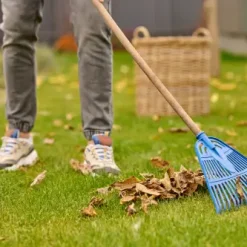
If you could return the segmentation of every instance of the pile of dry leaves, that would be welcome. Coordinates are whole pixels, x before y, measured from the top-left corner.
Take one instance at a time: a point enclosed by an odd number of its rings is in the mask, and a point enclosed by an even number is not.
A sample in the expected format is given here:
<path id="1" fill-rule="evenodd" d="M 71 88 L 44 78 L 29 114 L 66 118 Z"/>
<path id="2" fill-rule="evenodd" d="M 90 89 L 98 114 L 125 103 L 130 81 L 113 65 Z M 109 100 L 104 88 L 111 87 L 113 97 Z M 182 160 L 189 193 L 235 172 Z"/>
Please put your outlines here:
<path id="1" fill-rule="evenodd" d="M 106 195 L 111 192 L 116 191 L 118 192 L 120 199 L 120 204 L 127 204 L 126 210 L 128 215 L 132 215 L 136 213 L 137 209 L 135 208 L 138 203 L 140 204 L 140 209 L 147 213 L 149 205 L 157 205 L 160 201 L 168 199 L 176 199 L 182 197 L 192 196 L 193 193 L 197 190 L 199 186 L 205 186 L 205 182 L 203 174 L 201 170 L 193 171 L 189 170 L 182 166 L 179 171 L 175 171 L 174 168 L 170 167 L 168 162 L 164 161 L 158 157 L 151 159 L 152 163 L 156 166 L 160 168 L 164 167 L 164 176 L 161 178 L 157 178 L 152 174 L 141 174 L 142 178 L 143 179 L 139 179 L 133 176 L 123 181 L 119 181 L 114 183 L 107 187 L 98 189 L 97 192 L 100 194 L 104 194 Z M 91 201 L 88 207 L 82 210 L 82 214 L 88 216 L 93 216 L 97 215 L 97 214 L 94 208 L 99 205 L 99 201 L 101 206 L 104 200 L 98 199 L 94 197 Z"/>

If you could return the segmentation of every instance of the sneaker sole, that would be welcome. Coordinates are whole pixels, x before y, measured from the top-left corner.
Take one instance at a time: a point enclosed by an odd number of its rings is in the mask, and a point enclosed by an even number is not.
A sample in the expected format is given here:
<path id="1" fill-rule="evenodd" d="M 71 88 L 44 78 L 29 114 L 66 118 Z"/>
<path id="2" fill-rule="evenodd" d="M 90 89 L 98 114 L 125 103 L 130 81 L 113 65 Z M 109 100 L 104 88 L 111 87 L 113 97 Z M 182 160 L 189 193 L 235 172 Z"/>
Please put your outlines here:
<path id="1" fill-rule="evenodd" d="M 33 166 L 38 160 L 38 155 L 36 151 L 34 149 L 30 154 L 22 158 L 15 164 L 9 167 L 4 168 L 3 170 L 12 171 L 14 171 L 20 168 L 21 167 L 26 167 Z"/>
<path id="2" fill-rule="evenodd" d="M 117 175 L 121 172 L 120 170 L 109 167 L 101 167 L 103 168 L 93 169 L 92 171 L 97 174 L 111 173 L 112 174 Z M 84 161 L 84 165 L 91 165 L 86 162 L 88 161 Z"/>
<path id="3" fill-rule="evenodd" d="M 92 171 L 98 174 L 109 173 L 116 175 L 117 175 L 121 172 L 119 170 L 109 167 L 105 167 L 101 169 L 95 169 Z"/>

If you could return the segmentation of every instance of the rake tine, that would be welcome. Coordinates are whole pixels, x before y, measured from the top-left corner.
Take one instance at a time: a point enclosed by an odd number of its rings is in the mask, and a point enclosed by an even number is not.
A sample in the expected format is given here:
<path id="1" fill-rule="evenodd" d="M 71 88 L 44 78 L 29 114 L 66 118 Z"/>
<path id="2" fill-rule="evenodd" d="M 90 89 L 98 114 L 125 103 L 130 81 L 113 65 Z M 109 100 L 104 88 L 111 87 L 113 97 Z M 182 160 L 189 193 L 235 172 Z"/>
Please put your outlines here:
<path id="1" fill-rule="evenodd" d="M 226 184 L 225 182 L 226 186 L 228 189 L 230 195 L 233 203 L 235 204 L 233 205 L 237 207 L 237 203 L 235 197 L 233 196 L 234 192 L 232 189 L 232 188 L 226 181 Z"/>
<path id="2" fill-rule="evenodd" d="M 212 191 L 214 195 L 216 202 L 217 213 L 218 212 L 222 211 L 219 209 L 221 208 L 220 205 L 221 205 L 220 200 L 218 196 L 218 194 L 216 190 L 216 186 L 214 186 L 213 188 L 212 186 Z"/>
<path id="3" fill-rule="evenodd" d="M 231 207 L 231 203 L 228 197 L 228 196 L 225 191 L 224 184 L 220 184 L 220 186 L 224 194 L 229 206 L 228 208 L 230 209 Z"/>

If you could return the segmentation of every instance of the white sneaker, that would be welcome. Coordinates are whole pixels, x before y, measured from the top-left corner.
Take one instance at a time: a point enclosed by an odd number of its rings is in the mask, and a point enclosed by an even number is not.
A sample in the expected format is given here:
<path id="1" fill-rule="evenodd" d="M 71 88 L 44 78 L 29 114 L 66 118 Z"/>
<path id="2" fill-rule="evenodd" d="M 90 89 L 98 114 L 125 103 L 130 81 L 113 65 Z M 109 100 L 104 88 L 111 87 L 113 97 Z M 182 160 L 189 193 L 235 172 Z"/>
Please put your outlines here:
<path id="1" fill-rule="evenodd" d="M 31 137 L 28 139 L 19 137 L 19 131 L 17 130 L 16 129 L 10 137 L 6 137 L 6 136 L 2 138 L 2 146 L 0 149 L 0 169 L 9 170 L 16 170 L 22 166 L 29 166 L 33 165 L 37 162 L 38 158 L 37 152 L 34 150 L 32 138 Z"/>
<path id="2" fill-rule="evenodd" d="M 92 171 L 96 173 L 106 173 L 119 174 L 120 170 L 116 164 L 114 160 L 113 153 L 113 149 L 111 145 L 111 141 L 110 137 L 103 135 L 94 135 L 92 138 L 94 144 L 89 144 L 86 148 L 84 154 L 84 164 L 90 167 L 91 167 Z"/>

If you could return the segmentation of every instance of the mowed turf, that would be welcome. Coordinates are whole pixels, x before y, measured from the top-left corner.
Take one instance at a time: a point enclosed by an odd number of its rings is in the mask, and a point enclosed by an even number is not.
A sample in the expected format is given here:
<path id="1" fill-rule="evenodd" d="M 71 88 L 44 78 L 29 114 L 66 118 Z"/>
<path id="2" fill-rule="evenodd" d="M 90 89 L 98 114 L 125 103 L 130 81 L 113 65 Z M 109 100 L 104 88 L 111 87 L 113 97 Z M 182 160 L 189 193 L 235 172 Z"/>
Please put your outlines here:
<path id="1" fill-rule="evenodd" d="M 76 55 L 56 55 L 60 66 L 60 72 L 51 76 L 39 78 L 38 99 L 38 111 L 34 134 L 35 145 L 40 157 L 40 162 L 32 168 L 15 172 L 0 172 L 0 246 L 118 246 L 213 246 L 246 246 L 247 222 L 247 207 L 217 215 L 206 189 L 201 189 L 191 197 L 165 201 L 156 206 L 150 207 L 148 215 L 140 212 L 133 217 L 127 217 L 125 210 L 125 205 L 120 205 L 117 192 L 106 197 L 106 203 L 100 208 L 96 209 L 98 215 L 93 218 L 86 218 L 81 215 L 80 210 L 87 206 L 96 189 L 106 186 L 116 181 L 133 176 L 140 177 L 140 173 L 153 173 L 159 177 L 163 174 L 151 165 L 150 158 L 160 156 L 169 162 L 175 169 L 179 169 L 181 165 L 194 170 L 200 168 L 195 158 L 194 148 L 195 138 L 191 133 L 169 133 L 169 127 L 184 127 L 184 123 L 177 117 L 162 118 L 158 121 L 153 121 L 152 117 L 137 117 L 135 111 L 135 88 L 133 76 L 133 63 L 131 57 L 125 52 L 116 52 L 114 56 L 114 122 L 115 126 L 112 134 L 114 141 L 115 159 L 122 171 L 121 175 L 117 177 L 104 175 L 99 177 L 85 176 L 72 170 L 69 163 L 71 158 L 82 159 L 82 149 L 86 144 L 81 131 L 81 121 L 77 71 L 77 60 Z M 228 91 L 211 87 L 212 102 L 210 115 L 194 118 L 208 135 L 215 136 L 236 146 L 238 150 L 247 155 L 247 126 L 237 126 L 237 122 L 247 120 L 247 100 L 246 96 L 247 84 L 247 66 L 244 59 L 223 55 L 222 61 L 220 82 L 225 84 L 234 83 L 236 88 Z M 41 184 L 31 188 L 30 184 L 36 176 L 45 170 L 48 172 Z M 4 131 L 5 126 L 4 105 L 0 105 L 1 115 L 0 128 Z M 45 138 L 54 138 L 54 145 L 48 145 L 43 143 Z M 74 130 L 67 130 L 65 125 L 69 125 Z M 158 128 L 163 128 L 163 133 L 158 132 Z"/>

